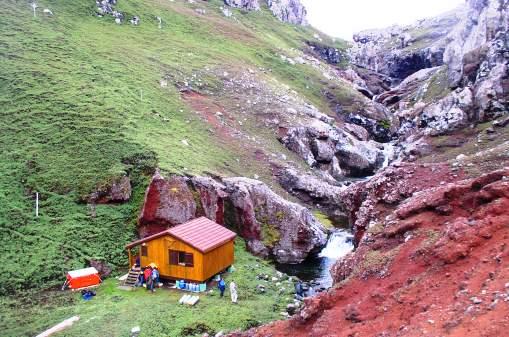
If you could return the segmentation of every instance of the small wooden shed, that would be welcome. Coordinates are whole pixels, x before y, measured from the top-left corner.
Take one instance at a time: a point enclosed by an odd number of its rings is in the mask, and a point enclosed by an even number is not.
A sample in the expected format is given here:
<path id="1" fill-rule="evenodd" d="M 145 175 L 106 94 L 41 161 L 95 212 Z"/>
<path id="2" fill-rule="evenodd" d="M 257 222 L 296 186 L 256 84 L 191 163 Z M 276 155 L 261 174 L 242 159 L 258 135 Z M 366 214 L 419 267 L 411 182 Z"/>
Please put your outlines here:
<path id="1" fill-rule="evenodd" d="M 139 247 L 139 254 L 141 267 L 153 263 L 157 265 L 162 278 L 203 282 L 232 265 L 234 261 L 234 241 L 236 234 L 230 230 L 204 217 L 201 217 L 137 241 L 131 243 L 126 246 L 129 256 L 130 265 L 135 264 L 135 258 L 131 252 L 134 247 Z"/>

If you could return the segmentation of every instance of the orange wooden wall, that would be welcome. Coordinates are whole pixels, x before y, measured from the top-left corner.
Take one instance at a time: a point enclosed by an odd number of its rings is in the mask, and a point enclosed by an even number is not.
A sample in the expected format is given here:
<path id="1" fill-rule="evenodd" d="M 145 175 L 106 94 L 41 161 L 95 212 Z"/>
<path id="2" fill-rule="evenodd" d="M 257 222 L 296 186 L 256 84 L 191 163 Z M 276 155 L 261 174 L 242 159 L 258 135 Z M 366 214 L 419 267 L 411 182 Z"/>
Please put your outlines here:
<path id="1" fill-rule="evenodd" d="M 230 266 L 234 263 L 234 242 L 233 240 L 209 252 L 204 255 L 203 270 L 203 280 L 208 279 L 223 270 Z"/>

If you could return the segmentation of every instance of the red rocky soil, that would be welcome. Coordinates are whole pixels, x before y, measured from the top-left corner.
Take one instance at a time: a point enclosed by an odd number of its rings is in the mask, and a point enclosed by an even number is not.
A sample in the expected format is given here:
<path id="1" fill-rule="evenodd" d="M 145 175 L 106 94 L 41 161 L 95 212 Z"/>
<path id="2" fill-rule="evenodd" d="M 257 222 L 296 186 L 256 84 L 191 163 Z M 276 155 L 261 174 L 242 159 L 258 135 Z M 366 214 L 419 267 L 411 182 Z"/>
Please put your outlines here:
<path id="1" fill-rule="evenodd" d="M 220 137 L 220 139 L 230 141 L 234 138 L 233 135 L 236 131 L 227 124 L 233 124 L 235 121 L 225 110 L 223 106 L 216 102 L 211 98 L 194 91 L 186 91 L 182 93 L 182 97 L 186 103 L 200 115 L 212 128 Z"/>
<path id="2" fill-rule="evenodd" d="M 251 330 L 237 336 L 287 336 L 298 337 L 381 336 L 509 336 L 509 168 L 492 172 L 478 178 L 461 180 L 461 175 L 448 172 L 445 167 L 435 168 L 436 175 L 430 174 L 431 167 L 409 166 L 387 169 L 369 182 L 370 188 L 363 190 L 361 204 L 368 202 L 377 214 L 359 223 L 364 231 L 357 250 L 333 268 L 332 272 L 336 282 L 335 288 L 305 301 L 305 307 L 290 320 L 282 321 Z"/>

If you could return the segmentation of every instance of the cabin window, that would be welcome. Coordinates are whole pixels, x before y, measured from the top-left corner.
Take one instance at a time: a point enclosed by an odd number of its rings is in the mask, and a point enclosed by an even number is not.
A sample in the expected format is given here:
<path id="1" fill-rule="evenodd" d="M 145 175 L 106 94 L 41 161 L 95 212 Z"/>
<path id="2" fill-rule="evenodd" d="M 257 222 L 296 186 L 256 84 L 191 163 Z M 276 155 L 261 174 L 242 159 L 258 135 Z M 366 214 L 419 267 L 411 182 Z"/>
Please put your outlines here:
<path id="1" fill-rule="evenodd" d="M 169 250 L 169 257 L 170 265 L 178 265 L 178 252 L 176 251 Z"/>
<path id="2" fill-rule="evenodd" d="M 178 254 L 178 259 L 179 265 L 184 265 L 184 266 L 186 265 L 185 260 L 186 260 L 185 258 L 186 254 L 185 252 L 179 251 Z"/>
<path id="3" fill-rule="evenodd" d="M 193 267 L 194 265 L 194 258 L 192 253 L 186 253 L 184 259 L 185 257 L 185 265 L 189 267 Z"/>
<path id="4" fill-rule="evenodd" d="M 169 257 L 170 265 L 177 265 L 189 267 L 193 267 L 194 265 L 194 257 L 192 253 L 189 253 L 181 251 L 177 251 L 169 250 Z"/>
<path id="5" fill-rule="evenodd" d="M 148 256 L 148 247 L 146 246 L 141 246 L 141 256 L 146 257 Z"/>

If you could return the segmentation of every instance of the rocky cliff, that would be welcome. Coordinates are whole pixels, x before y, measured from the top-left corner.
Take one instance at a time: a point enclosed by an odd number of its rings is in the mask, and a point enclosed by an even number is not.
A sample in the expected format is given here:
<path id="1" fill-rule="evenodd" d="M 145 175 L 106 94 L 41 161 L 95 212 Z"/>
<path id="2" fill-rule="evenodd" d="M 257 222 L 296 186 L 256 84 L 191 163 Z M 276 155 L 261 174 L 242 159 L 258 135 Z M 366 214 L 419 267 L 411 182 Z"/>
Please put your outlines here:
<path id="1" fill-rule="evenodd" d="M 300 1 L 301 0 L 266 0 L 266 4 L 273 15 L 281 21 L 298 25 L 307 25 L 307 13 L 306 9 Z M 256 10 L 260 10 L 260 4 L 259 0 L 224 0 L 225 4 L 231 7 L 238 8 L 249 11 Z"/>
<path id="2" fill-rule="evenodd" d="M 217 181 L 208 177 L 197 177 L 187 178 L 175 176 L 164 178 L 160 173 L 156 173 L 147 189 L 142 210 L 138 220 L 138 231 L 142 237 L 150 235 L 200 216 L 205 216 L 234 230 L 246 240 L 248 249 L 254 254 L 266 258 L 272 258 L 281 263 L 300 263 L 309 256 L 317 253 L 326 244 L 326 231 L 323 227 L 307 209 L 297 204 L 288 201 L 273 192 L 262 182 L 245 178 L 225 178 Z"/>
<path id="3" fill-rule="evenodd" d="M 505 334 L 509 295 L 507 268 L 509 177 L 509 119 L 507 115 L 509 50 L 506 37 L 508 26 L 508 1 L 466 1 L 464 6 L 439 18 L 422 20 L 417 25 L 356 34 L 351 52 L 352 66 L 338 74 L 361 92 L 386 108 L 397 121 L 395 136 L 392 143 L 398 158 L 384 168 L 374 166 L 375 175 L 363 181 L 334 188 L 324 185 L 328 177 L 319 183 L 290 171 L 284 173 L 281 180 L 303 200 L 310 199 L 334 209 L 337 215 L 347 218 L 354 233 L 356 250 L 336 263 L 331 272 L 337 285 L 325 293 L 306 300 L 304 308 L 290 320 L 275 323 L 232 336 L 428 336 L 437 335 L 464 336 L 487 336 Z M 337 149 L 341 146 L 336 137 L 309 124 L 305 129 L 292 130 L 283 140 L 305 160 L 325 166 L 330 176 L 349 169 L 333 160 L 338 153 L 331 150 L 330 143 Z M 345 153 L 340 152 L 338 159 L 346 160 Z"/>
<path id="4" fill-rule="evenodd" d="M 370 91 L 375 90 L 374 100 L 389 108 L 399 120 L 399 128 L 398 135 L 407 148 L 406 153 L 416 150 L 419 152 L 424 149 L 416 149 L 426 142 L 426 136 L 443 135 L 455 130 L 459 130 L 476 123 L 481 123 L 499 118 L 506 114 L 508 89 L 507 63 L 508 59 L 507 24 L 507 3 L 503 1 L 468 1 L 466 5 L 437 19 L 422 20 L 417 26 L 393 27 L 387 30 L 373 31 L 358 34 L 353 38 L 356 42 L 351 51 L 352 62 L 357 68 L 351 70 L 358 73 L 356 82 L 361 90 Z M 380 82 L 384 75 L 388 77 L 393 87 L 381 87 Z"/>
<path id="5" fill-rule="evenodd" d="M 332 272 L 338 284 L 334 289 L 307 300 L 304 308 L 292 320 L 276 323 L 247 332 L 242 336 L 265 336 L 270 334 L 276 336 L 370 336 L 379 334 L 401 336 L 449 335 L 454 336 L 487 336 L 504 334 L 507 327 L 507 303 L 509 296 L 507 267 L 509 257 L 507 253 L 508 233 L 509 171 L 505 169 L 489 173 L 478 178 L 451 182 L 442 186 L 422 190 L 390 211 L 388 217 L 381 216 L 363 238 L 357 250 L 335 266 Z M 405 167 L 406 171 L 431 177 L 418 167 Z M 413 183 L 412 179 L 404 179 L 404 184 Z"/>
<path id="6" fill-rule="evenodd" d="M 267 0 L 268 7 L 276 17 L 282 21 L 294 24 L 303 25 L 307 25 L 307 13 L 306 9 L 299 0 Z"/>
<path id="7" fill-rule="evenodd" d="M 418 24 L 409 26 L 394 26 L 386 29 L 365 31 L 353 35 L 354 44 L 351 50 L 351 58 L 354 65 L 364 68 L 375 73 L 379 73 L 390 77 L 395 84 L 418 70 L 442 65 L 444 61 L 444 52 L 447 45 L 450 31 L 464 19 L 464 9 L 462 8 L 437 18 L 422 20 Z"/>

